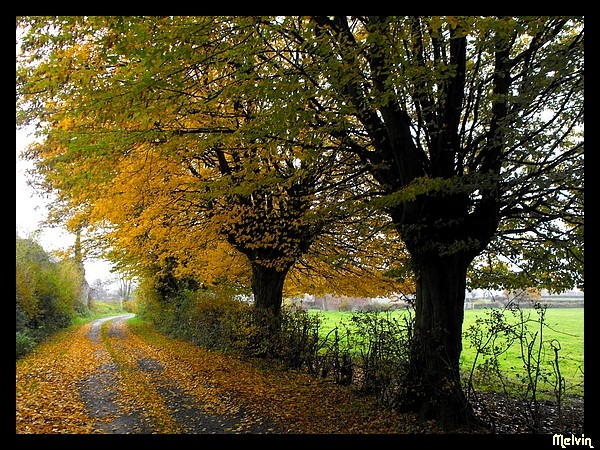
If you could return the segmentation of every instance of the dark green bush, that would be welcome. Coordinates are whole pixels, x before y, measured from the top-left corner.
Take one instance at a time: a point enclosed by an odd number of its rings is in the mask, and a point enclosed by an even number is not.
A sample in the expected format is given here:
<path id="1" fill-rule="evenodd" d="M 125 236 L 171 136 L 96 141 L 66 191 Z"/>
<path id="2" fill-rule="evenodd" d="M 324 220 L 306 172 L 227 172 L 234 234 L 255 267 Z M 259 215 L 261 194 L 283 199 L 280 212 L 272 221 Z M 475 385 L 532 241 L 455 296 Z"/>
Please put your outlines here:
<path id="1" fill-rule="evenodd" d="M 171 336 L 187 340 L 205 348 L 223 351 L 246 351 L 248 341 L 253 333 L 251 322 L 251 306 L 235 298 L 236 290 L 226 285 L 217 285 L 210 288 L 195 288 L 188 285 L 181 286 L 177 289 L 172 288 L 168 291 L 155 289 L 151 283 L 142 282 L 138 288 L 136 300 L 138 315 L 142 318 L 151 322 L 161 331 Z"/>
<path id="2" fill-rule="evenodd" d="M 245 348 L 252 333 L 251 319 L 252 315 L 252 309 L 250 305 L 234 298 L 231 291 L 223 287 L 210 290 L 204 290 L 196 292 L 193 298 L 193 303 L 190 308 L 187 317 L 191 333 L 191 338 L 193 342 L 206 348 L 224 351 L 239 351 Z"/>
<path id="3" fill-rule="evenodd" d="M 26 329 L 16 332 L 16 358 L 17 360 L 32 351 L 36 347 L 37 343 L 34 337 L 32 336 L 30 331 Z"/>
<path id="4" fill-rule="evenodd" d="M 379 402 L 386 406 L 395 407 L 403 394 L 403 383 L 409 363 L 409 351 L 411 347 L 413 324 L 413 314 L 406 314 L 400 318 L 391 316 L 388 312 L 375 311 L 356 313 L 351 318 L 354 329 L 353 333 L 356 344 L 357 353 L 355 357 L 357 369 L 360 374 L 358 378 L 358 389 L 366 393 L 375 395 Z"/>

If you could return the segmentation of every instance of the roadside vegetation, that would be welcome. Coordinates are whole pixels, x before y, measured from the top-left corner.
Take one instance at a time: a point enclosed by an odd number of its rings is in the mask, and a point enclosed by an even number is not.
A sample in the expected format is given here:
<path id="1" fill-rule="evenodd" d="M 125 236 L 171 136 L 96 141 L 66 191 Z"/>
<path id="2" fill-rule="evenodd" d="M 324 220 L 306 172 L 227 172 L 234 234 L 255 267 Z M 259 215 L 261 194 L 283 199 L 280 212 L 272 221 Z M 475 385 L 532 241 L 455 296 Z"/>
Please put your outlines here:
<path id="1" fill-rule="evenodd" d="M 524 326 L 531 334 L 538 333 L 536 340 L 542 339 L 544 343 L 544 359 L 540 363 L 542 368 L 549 369 L 554 362 L 554 348 L 550 344 L 559 345 L 561 375 L 571 394 L 583 396 L 584 336 L 584 308 L 549 308 L 543 311 L 544 317 L 540 317 L 543 310 L 534 308 L 490 308 L 474 310 L 466 310 L 463 328 L 463 349 L 461 355 L 461 369 L 467 376 L 483 372 L 482 366 L 491 358 L 490 351 L 484 346 L 483 336 L 487 336 L 488 346 L 495 345 L 498 363 L 498 369 L 514 382 L 519 380 L 523 367 L 521 348 L 516 341 L 511 342 L 505 332 L 516 329 L 517 324 Z M 309 310 L 309 314 L 319 317 L 319 334 L 324 337 L 337 328 L 339 333 L 344 334 L 346 329 L 358 331 L 353 317 L 364 313 L 333 311 Z M 397 309 L 392 311 L 381 311 L 376 314 L 390 322 L 397 321 L 411 313 L 405 309 Z M 550 377 L 546 377 L 545 386 L 546 391 L 554 389 L 550 382 Z M 505 330 L 497 329 L 498 323 L 504 324 Z M 496 326 L 496 336 L 492 327 Z M 501 384 L 497 384 L 495 388 L 501 388 Z"/>
<path id="2" fill-rule="evenodd" d="M 34 238 L 21 238 L 16 236 L 16 356 L 17 360 L 30 352 L 39 344 L 61 330 L 96 318 L 124 311 L 117 303 L 107 302 L 95 302 L 89 299 L 85 287 L 86 286 L 83 267 L 77 259 L 71 258 L 60 259 L 45 251 Z"/>
<path id="3" fill-rule="evenodd" d="M 355 394 L 371 396 L 384 408 L 400 411 L 399 400 L 406 388 L 401 381 L 409 365 L 407 360 L 412 337 L 414 316 L 410 310 L 354 312 L 308 311 L 284 307 L 279 334 L 274 339 L 259 340 L 251 319 L 251 305 L 232 299 L 229 290 L 223 287 L 216 290 L 182 291 L 169 302 L 162 302 L 140 291 L 136 310 L 141 318 L 154 324 L 167 336 L 188 341 L 202 347 L 245 358 L 268 361 L 294 371 L 300 370 L 318 379 L 327 379 L 338 385 L 349 387 Z M 522 428 L 530 432 L 540 432 L 572 426 L 574 420 L 567 421 L 566 411 L 583 401 L 583 308 L 547 308 L 537 303 L 528 308 L 512 304 L 503 309 L 466 310 L 461 361 L 461 374 L 465 391 L 484 419 L 493 427 L 506 418 L 497 415 L 505 415 L 506 401 L 514 402 L 523 422 Z"/>

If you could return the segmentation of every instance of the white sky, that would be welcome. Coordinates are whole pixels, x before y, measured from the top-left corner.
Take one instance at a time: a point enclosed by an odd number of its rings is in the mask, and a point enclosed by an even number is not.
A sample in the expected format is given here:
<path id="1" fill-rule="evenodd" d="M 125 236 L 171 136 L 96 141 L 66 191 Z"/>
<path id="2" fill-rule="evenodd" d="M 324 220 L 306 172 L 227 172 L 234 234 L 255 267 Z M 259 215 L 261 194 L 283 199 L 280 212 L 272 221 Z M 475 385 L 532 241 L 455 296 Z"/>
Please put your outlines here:
<path id="1" fill-rule="evenodd" d="M 16 221 L 16 229 L 19 237 L 24 238 L 32 236 L 49 253 L 55 250 L 65 249 L 74 243 L 76 237 L 63 229 L 41 227 L 41 223 L 46 217 L 49 199 L 39 196 L 32 188 L 28 186 L 26 172 L 31 166 L 30 162 L 22 160 L 19 156 L 33 138 L 27 130 L 16 130 L 16 201 L 15 205 Z M 115 278 L 110 272 L 110 264 L 103 260 L 84 261 L 87 281 L 91 284 L 97 279 L 104 281 Z"/>

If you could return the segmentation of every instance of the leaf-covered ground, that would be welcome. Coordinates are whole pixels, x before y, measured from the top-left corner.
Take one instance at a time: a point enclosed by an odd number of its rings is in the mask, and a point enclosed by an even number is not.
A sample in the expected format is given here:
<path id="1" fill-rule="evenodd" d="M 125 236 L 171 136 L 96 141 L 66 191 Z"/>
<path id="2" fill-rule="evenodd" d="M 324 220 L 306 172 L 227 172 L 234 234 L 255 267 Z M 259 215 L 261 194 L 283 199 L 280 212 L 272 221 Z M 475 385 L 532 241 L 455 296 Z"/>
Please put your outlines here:
<path id="1" fill-rule="evenodd" d="M 208 351 L 183 341 L 169 338 L 158 333 L 151 326 L 127 324 L 128 315 L 115 318 L 101 319 L 86 325 L 65 330 L 16 363 L 16 433 L 21 434 L 342 434 L 391 434 L 436 435 L 441 433 L 433 424 L 418 423 L 415 417 L 380 408 L 371 398 L 358 396 L 348 389 L 300 372 L 267 368 L 216 352 Z M 497 400 L 498 409 L 493 411 L 497 422 L 506 424 L 495 431 L 502 433 L 526 433 L 513 406 Z M 574 426 L 583 426 L 582 415 L 574 418 Z M 571 432 L 583 432 L 577 428 Z"/>
<path id="2" fill-rule="evenodd" d="M 383 410 L 370 400 L 351 395 L 348 390 L 323 380 L 317 380 L 303 373 L 262 368 L 219 353 L 207 351 L 185 342 L 168 338 L 155 332 L 151 327 L 137 326 L 134 333 L 124 319 L 102 320 L 63 332 L 17 363 L 16 384 L 16 433 L 66 433 L 73 434 L 108 433 L 174 434 L 209 433 L 405 433 L 436 432 L 435 427 L 417 424 L 413 417 Z"/>

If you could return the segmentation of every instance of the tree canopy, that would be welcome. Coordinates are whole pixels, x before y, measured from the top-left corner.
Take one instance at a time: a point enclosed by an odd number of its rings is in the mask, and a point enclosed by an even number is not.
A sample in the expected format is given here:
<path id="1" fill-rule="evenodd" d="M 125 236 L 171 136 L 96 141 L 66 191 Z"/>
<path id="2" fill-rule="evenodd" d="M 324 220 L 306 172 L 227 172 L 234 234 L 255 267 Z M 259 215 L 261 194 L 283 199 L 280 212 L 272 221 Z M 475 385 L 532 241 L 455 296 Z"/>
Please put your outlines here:
<path id="1" fill-rule="evenodd" d="M 312 283 L 313 288 L 379 294 L 403 287 L 384 275 L 395 267 L 389 252 L 382 255 L 373 241 L 389 246 L 393 240 L 379 212 L 367 209 L 362 201 L 369 193 L 366 170 L 357 168 L 355 156 L 337 151 L 327 134 L 319 133 L 310 124 L 311 110 L 297 108 L 298 86 L 289 78 L 278 78 L 258 67 L 262 58 L 235 51 L 239 41 L 247 42 L 253 35 L 253 22 L 236 26 L 210 18 L 71 18 L 35 18 L 30 25 L 38 30 L 23 40 L 23 49 L 38 45 L 37 37 L 63 40 L 51 58 L 33 66 L 24 90 L 41 90 L 47 98 L 43 107 L 49 117 L 43 142 L 30 151 L 48 188 L 57 189 L 62 201 L 55 210 L 58 219 L 105 230 L 105 240 L 112 256 L 123 264 L 174 270 L 177 276 L 192 276 L 208 282 L 225 276 L 236 280 L 248 278 L 248 267 L 272 269 L 284 276 L 295 264 L 295 280 L 305 279 L 302 274 L 321 270 L 320 283 Z M 27 99 L 22 112 L 37 120 L 47 120 Z M 362 275 L 361 283 L 348 281 Z M 45 89 L 51 76 L 51 89 Z M 251 79 L 253 91 L 247 91 Z"/>
<path id="2" fill-rule="evenodd" d="M 17 72 L 17 124 L 39 121 L 42 143 L 28 150 L 49 189 L 57 189 L 63 203 L 56 217 L 105 232 L 108 244 L 122 261 L 144 266 L 168 267 L 213 274 L 220 268 L 233 277 L 250 269 L 257 306 L 278 310 L 284 281 L 290 269 L 302 267 L 356 269 L 381 290 L 406 261 L 416 284 L 416 338 L 409 391 L 416 393 L 406 405 L 450 424 L 469 419 L 457 372 L 466 285 L 501 288 L 537 286 L 559 291 L 583 284 L 583 17 L 367 16 L 83 17 L 18 17 L 16 25 L 24 31 Z"/>

